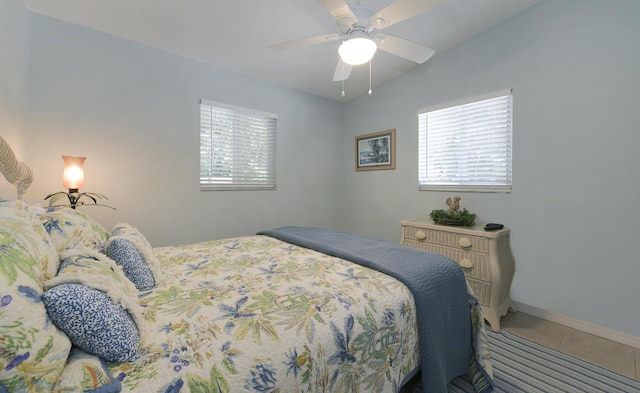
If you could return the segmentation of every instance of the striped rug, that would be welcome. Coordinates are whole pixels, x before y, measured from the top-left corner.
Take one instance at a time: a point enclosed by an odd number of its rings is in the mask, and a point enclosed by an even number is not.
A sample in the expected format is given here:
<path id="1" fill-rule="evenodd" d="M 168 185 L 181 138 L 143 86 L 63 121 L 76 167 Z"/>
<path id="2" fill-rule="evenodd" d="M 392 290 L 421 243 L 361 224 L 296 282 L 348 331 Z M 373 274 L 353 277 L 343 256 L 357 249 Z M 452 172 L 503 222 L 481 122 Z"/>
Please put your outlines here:
<path id="1" fill-rule="evenodd" d="M 640 382 L 620 375 L 592 364 L 535 343 L 515 335 L 503 329 L 501 333 L 488 332 L 491 345 L 495 387 L 494 392 L 499 393 L 605 393 L 640 393 Z M 449 384 L 449 393 L 473 393 L 472 385 L 462 378 L 457 378 Z M 402 391 L 409 393 L 417 393 L 422 392 L 419 381 L 417 385 Z"/>

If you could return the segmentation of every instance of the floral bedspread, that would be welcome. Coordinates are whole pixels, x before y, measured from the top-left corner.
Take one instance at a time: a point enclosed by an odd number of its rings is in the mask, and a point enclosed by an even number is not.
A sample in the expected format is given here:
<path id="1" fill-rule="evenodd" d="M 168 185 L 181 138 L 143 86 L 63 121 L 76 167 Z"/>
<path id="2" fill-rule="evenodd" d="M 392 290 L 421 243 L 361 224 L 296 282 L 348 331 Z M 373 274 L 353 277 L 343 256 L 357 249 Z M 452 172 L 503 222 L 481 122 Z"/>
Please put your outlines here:
<path id="1" fill-rule="evenodd" d="M 382 273 L 333 257 L 265 236 L 252 236 L 212 241 L 185 246 L 156 248 L 154 252 L 162 264 L 164 276 L 153 290 L 139 293 L 153 344 L 143 349 L 141 357 L 134 362 L 107 364 L 113 376 L 121 381 L 124 392 L 397 392 L 406 377 L 417 369 L 420 358 L 414 299 L 404 284 Z"/>

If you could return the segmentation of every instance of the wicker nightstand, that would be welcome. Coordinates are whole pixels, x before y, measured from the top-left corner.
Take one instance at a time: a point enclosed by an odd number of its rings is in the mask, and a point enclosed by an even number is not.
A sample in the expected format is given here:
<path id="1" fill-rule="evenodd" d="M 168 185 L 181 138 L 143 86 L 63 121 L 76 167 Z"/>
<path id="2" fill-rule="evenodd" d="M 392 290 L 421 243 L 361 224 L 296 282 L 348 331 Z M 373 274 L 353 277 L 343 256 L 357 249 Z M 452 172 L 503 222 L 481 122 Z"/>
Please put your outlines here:
<path id="1" fill-rule="evenodd" d="M 402 230 L 401 244 L 441 254 L 454 260 L 462 267 L 466 277 L 480 304 L 485 318 L 489 323 L 493 331 L 500 332 L 500 318 L 513 308 L 510 296 L 510 289 L 515 271 L 515 265 L 509 244 L 509 236 L 510 230 L 506 228 L 496 231 L 485 231 L 480 227 L 469 228 L 433 224 L 430 220 L 424 219 L 401 220 Z"/>

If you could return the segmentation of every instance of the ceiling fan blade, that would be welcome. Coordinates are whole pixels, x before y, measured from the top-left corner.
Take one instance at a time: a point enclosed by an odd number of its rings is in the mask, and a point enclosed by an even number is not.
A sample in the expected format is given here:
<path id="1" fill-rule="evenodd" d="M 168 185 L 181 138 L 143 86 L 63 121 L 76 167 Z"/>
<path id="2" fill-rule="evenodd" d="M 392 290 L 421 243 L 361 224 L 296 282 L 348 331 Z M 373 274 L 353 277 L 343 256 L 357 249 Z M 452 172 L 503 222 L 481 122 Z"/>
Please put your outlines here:
<path id="1" fill-rule="evenodd" d="M 331 34 L 316 36 L 293 40 L 271 45 L 267 47 L 274 51 L 280 51 L 297 48 L 301 47 L 306 46 L 314 45 L 337 40 L 341 38 L 340 34 L 334 33 L 336 34 Z"/>
<path id="2" fill-rule="evenodd" d="M 357 22 L 357 18 L 354 14 L 351 9 L 344 0 L 317 0 L 338 22 L 344 25 L 350 26 L 356 22 Z"/>
<path id="3" fill-rule="evenodd" d="M 423 63 L 429 59 L 435 52 L 435 50 L 428 48 L 410 41 L 405 40 L 397 37 L 383 34 L 377 34 L 375 36 L 378 49 L 412 61 L 418 63 Z"/>
<path id="4" fill-rule="evenodd" d="M 343 62 L 340 58 L 339 61 L 336 67 L 333 79 L 334 83 L 336 81 L 340 81 L 348 79 L 352 70 L 353 66 L 349 64 Z"/>
<path id="5" fill-rule="evenodd" d="M 444 0 L 396 0 L 395 2 L 372 16 L 370 19 L 371 24 L 377 29 L 383 29 L 423 12 L 440 4 Z"/>

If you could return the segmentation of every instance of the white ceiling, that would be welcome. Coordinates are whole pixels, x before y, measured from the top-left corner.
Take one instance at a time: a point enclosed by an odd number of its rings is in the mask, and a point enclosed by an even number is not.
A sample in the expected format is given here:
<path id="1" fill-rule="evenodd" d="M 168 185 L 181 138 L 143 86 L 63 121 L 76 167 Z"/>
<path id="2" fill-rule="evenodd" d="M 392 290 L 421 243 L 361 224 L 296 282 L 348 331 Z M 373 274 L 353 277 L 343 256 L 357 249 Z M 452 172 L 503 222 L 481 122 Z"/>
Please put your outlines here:
<path id="1" fill-rule="evenodd" d="M 339 32 L 336 20 L 315 0 L 25 0 L 29 10 L 197 60 L 317 95 L 344 102 L 368 91 L 368 65 L 355 66 L 345 86 L 346 96 L 341 98 L 342 83 L 332 81 L 338 58 L 339 40 L 277 53 L 267 48 L 271 44 L 312 36 Z M 534 4 L 539 0 L 445 0 L 439 5 L 421 14 L 385 29 L 383 33 L 394 35 L 436 50 L 436 55 Z M 418 64 L 378 50 L 372 62 L 372 82 L 374 87 L 411 69 Z M 350 6 L 361 5 L 371 7 L 378 11 L 391 4 L 394 0 L 346 0 Z"/>

